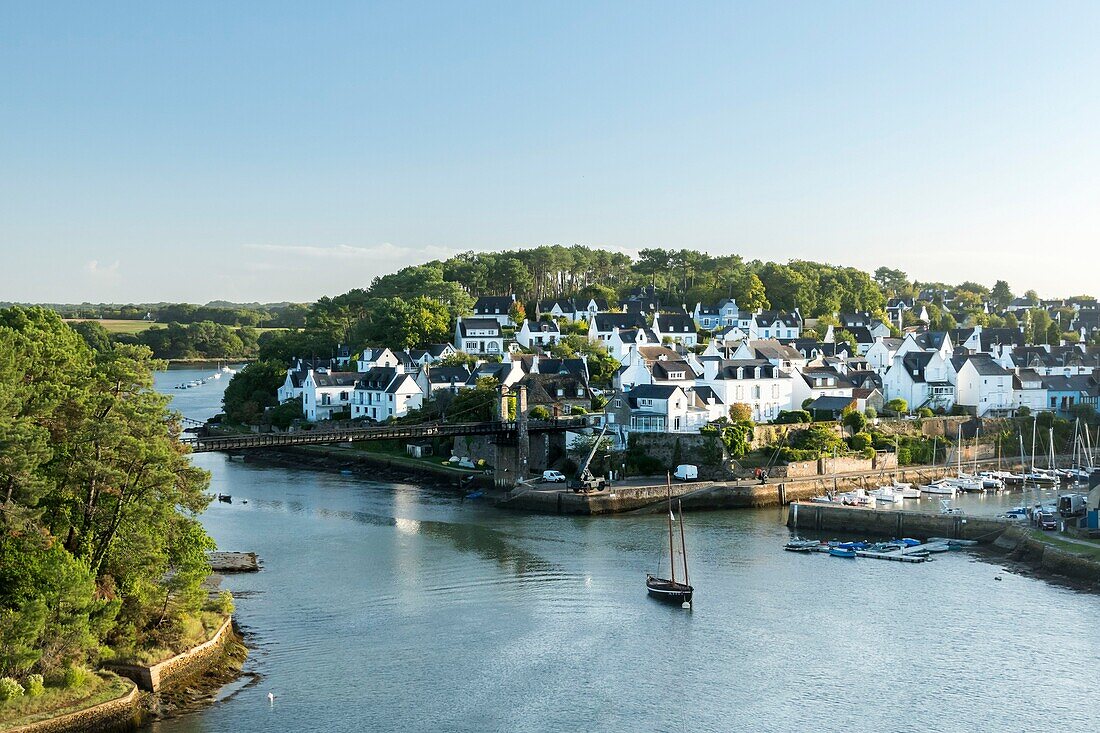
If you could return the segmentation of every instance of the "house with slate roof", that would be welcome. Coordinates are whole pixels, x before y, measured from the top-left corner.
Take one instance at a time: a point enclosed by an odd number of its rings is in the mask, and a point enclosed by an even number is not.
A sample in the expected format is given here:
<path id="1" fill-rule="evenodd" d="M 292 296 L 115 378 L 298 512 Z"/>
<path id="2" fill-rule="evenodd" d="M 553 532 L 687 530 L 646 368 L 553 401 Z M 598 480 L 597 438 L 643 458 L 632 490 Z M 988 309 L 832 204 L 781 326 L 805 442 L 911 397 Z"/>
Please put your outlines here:
<path id="1" fill-rule="evenodd" d="M 470 354 L 482 356 L 489 355 L 502 355 L 506 353 L 505 338 L 499 320 L 495 318 L 478 318 L 460 318 L 456 321 L 454 346 L 457 350 Z"/>
<path id="2" fill-rule="evenodd" d="M 516 325 L 510 316 L 510 312 L 515 300 L 515 294 L 507 296 L 483 296 L 477 299 L 473 308 L 473 315 L 475 319 L 492 319 L 497 321 L 499 326 L 513 327 Z"/>
<path id="3" fill-rule="evenodd" d="M 360 375 L 354 385 L 351 403 L 351 415 L 352 419 L 363 418 L 382 423 L 392 417 L 401 417 L 407 414 L 409 410 L 421 408 L 424 400 L 425 393 L 413 375 L 406 372 L 402 364 L 395 367 L 375 367 Z"/>
<path id="4" fill-rule="evenodd" d="M 360 373 L 356 372 L 334 372 L 323 367 L 308 370 L 302 382 L 302 409 L 304 418 L 311 422 L 329 419 L 335 414 L 348 410 L 351 403 L 351 396 Z"/>

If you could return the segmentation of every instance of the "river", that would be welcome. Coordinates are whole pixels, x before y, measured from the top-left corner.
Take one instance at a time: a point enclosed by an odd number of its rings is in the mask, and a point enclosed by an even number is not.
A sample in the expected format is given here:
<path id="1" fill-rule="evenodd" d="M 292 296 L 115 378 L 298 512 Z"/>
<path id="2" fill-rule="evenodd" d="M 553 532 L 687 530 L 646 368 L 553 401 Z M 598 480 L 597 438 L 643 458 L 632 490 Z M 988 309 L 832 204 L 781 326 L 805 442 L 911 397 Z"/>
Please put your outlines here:
<path id="1" fill-rule="evenodd" d="M 212 473 L 212 491 L 232 494 L 233 504 L 212 503 L 202 520 L 221 549 L 256 551 L 264 564 L 260 573 L 230 576 L 225 584 L 237 595 L 237 617 L 254 646 L 245 669 L 263 679 L 189 715 L 153 725 L 161 733 L 276 731 L 695 731 L 922 730 L 957 731 L 1094 730 L 1095 670 L 1100 662 L 1100 604 L 1094 596 L 1000 569 L 965 552 L 948 553 L 918 565 L 809 556 L 781 551 L 788 534 L 780 510 L 690 513 L 686 525 L 691 577 L 698 593 L 692 611 L 658 604 L 645 596 L 643 579 L 667 550 L 665 515 L 592 518 L 520 515 L 413 485 L 366 482 L 360 478 L 231 462 L 219 454 L 200 454 L 193 461 Z M 175 407 L 189 417 L 202 419 L 216 412 L 227 378 L 185 392 L 166 389 L 210 370 L 159 373 L 156 384 L 176 397 Z"/>

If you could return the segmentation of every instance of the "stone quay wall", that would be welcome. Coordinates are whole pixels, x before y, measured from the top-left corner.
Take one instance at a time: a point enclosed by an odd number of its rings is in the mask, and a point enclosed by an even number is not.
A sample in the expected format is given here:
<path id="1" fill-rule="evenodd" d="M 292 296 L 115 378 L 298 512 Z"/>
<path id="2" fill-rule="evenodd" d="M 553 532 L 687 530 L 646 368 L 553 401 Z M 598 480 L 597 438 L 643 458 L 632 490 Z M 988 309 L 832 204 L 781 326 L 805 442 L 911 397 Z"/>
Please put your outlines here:
<path id="1" fill-rule="evenodd" d="M 10 729 L 7 733 L 109 733 L 134 729 L 139 725 L 141 716 L 140 699 L 141 694 L 136 685 L 131 685 L 130 690 L 120 697 L 74 712 Z"/>
<path id="2" fill-rule="evenodd" d="M 232 627 L 232 618 L 228 616 L 211 638 L 199 645 L 157 664 L 149 666 L 137 665 L 104 665 L 109 669 L 134 681 L 142 690 L 156 692 L 165 684 L 179 682 L 201 672 L 215 658 L 222 653 L 223 646 L 229 638 Z"/>

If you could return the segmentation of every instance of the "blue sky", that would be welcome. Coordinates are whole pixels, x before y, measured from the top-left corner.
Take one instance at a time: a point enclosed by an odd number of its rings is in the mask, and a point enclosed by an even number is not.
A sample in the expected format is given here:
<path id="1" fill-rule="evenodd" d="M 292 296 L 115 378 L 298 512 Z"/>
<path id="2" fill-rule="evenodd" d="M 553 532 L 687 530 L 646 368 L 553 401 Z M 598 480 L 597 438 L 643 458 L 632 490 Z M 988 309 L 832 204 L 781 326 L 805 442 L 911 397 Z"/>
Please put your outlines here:
<path id="1" fill-rule="evenodd" d="M 629 251 L 649 246 L 688 247 L 765 259 L 809 258 L 870 269 L 885 263 L 925 280 L 1006 279 L 1018 290 L 1034 287 L 1044 294 L 1100 293 L 1100 42 L 1100 3 L 923 2 L 691 3 L 3 3 L 0 16 L 0 301 L 308 300 L 367 284 L 378 273 L 463 250 L 581 243 Z"/>

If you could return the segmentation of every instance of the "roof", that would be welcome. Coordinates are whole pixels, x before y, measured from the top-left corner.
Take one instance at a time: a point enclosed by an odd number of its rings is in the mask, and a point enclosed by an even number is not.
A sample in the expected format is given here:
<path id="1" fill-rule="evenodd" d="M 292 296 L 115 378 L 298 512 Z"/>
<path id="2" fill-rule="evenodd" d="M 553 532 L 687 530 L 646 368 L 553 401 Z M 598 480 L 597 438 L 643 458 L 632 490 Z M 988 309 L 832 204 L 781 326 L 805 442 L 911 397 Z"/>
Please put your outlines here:
<path id="1" fill-rule="evenodd" d="M 911 352 L 904 355 L 902 361 L 902 365 L 905 371 L 915 383 L 925 382 L 924 371 L 934 354 L 931 352 Z"/>
<path id="2" fill-rule="evenodd" d="M 546 313 L 552 311 L 556 305 L 563 313 L 573 313 L 577 310 L 577 306 L 572 299 L 557 299 L 551 300 L 538 301 L 536 310 L 542 313 Z"/>
<path id="3" fill-rule="evenodd" d="M 978 374 L 985 376 L 1004 376 L 1011 373 L 995 361 L 989 355 L 983 354 L 978 354 L 967 357 L 958 358 L 953 358 L 952 362 L 957 372 L 961 370 L 964 364 L 968 363 L 976 370 Z"/>
<path id="4" fill-rule="evenodd" d="M 945 342 L 949 337 L 948 333 L 944 331 L 928 331 L 913 335 L 917 344 L 923 348 L 938 350 L 942 348 Z"/>
<path id="5" fill-rule="evenodd" d="M 656 318 L 659 328 L 662 333 L 695 333 L 696 327 L 693 318 L 685 313 L 659 313 Z"/>
<path id="6" fill-rule="evenodd" d="M 716 316 L 720 314 L 720 308 L 717 306 L 703 304 L 699 303 L 697 307 L 698 314 L 702 316 Z"/>
<path id="7" fill-rule="evenodd" d="M 688 361 L 682 360 L 662 360 L 654 361 L 651 366 L 651 373 L 655 379 L 672 380 L 672 373 L 683 373 L 681 378 L 691 380 L 697 376 Z"/>
<path id="8" fill-rule="evenodd" d="M 313 380 L 318 387 L 332 387 L 353 386 L 360 375 L 358 372 L 315 372 L 313 374 Z"/>
<path id="9" fill-rule="evenodd" d="M 513 305 L 514 300 L 514 296 L 482 296 L 477 299 L 473 309 L 475 314 L 479 314 L 492 313 L 498 310 L 500 314 L 507 314 Z"/>
<path id="10" fill-rule="evenodd" d="M 644 398 L 647 399 L 668 399 L 678 390 L 682 390 L 682 388 L 676 385 L 642 384 L 634 387 L 629 391 L 628 395 L 632 400 Z"/>
<path id="11" fill-rule="evenodd" d="M 487 330 L 492 331 L 499 335 L 501 331 L 499 322 L 494 318 L 463 318 L 458 321 L 459 330 L 462 336 L 466 336 L 468 330 Z"/>
<path id="12" fill-rule="evenodd" d="M 394 378 L 397 374 L 397 369 L 390 367 L 374 367 L 363 373 L 356 384 L 356 388 L 371 391 L 385 391 L 394 380 Z"/>
<path id="13" fill-rule="evenodd" d="M 527 321 L 527 326 L 530 332 L 553 333 L 559 333 L 560 331 L 557 322 L 550 318 L 545 317 L 537 321 Z"/>
<path id="14" fill-rule="evenodd" d="M 797 350 L 774 339 L 764 339 L 760 340 L 752 340 L 748 342 L 748 347 L 753 351 L 756 358 L 790 360 L 800 360 L 804 358 L 802 354 Z"/>
<path id="15" fill-rule="evenodd" d="M 622 330 L 647 327 L 645 319 L 641 313 L 636 312 L 632 313 L 596 313 L 593 317 L 593 322 L 597 330 L 601 332 L 610 332 L 615 328 Z"/>
<path id="16" fill-rule="evenodd" d="M 1041 378 L 1044 387 L 1050 391 L 1063 392 L 1085 393 L 1091 395 L 1097 395 L 1100 391 L 1100 384 L 1093 375 L 1076 375 L 1070 376 L 1056 375 Z"/>
<path id="17" fill-rule="evenodd" d="M 781 370 L 769 361 L 762 359 L 734 359 L 730 360 L 719 360 L 716 378 L 725 380 L 742 379 L 755 379 L 757 370 L 760 372 L 760 378 L 790 378 L 789 374 Z"/>
<path id="18" fill-rule="evenodd" d="M 434 384 L 466 383 L 470 376 L 469 370 L 463 366 L 437 366 L 435 367 L 429 367 L 426 371 L 429 383 Z"/>
<path id="19" fill-rule="evenodd" d="M 762 311 L 754 316 L 758 326 L 769 326 L 778 321 L 784 326 L 792 328 L 801 328 L 801 318 L 796 314 L 786 313 L 773 310 Z"/>
<path id="20" fill-rule="evenodd" d="M 589 400 L 593 397 L 586 380 L 569 373 L 561 374 L 554 373 L 550 374 L 533 373 L 526 375 L 518 381 L 517 385 L 527 387 L 529 404 L 552 404 L 564 399 L 575 400 L 579 399 Z M 559 398 L 556 393 L 559 389 L 563 391 L 563 395 Z"/>
<path id="21" fill-rule="evenodd" d="M 699 386 L 694 389 L 695 395 L 705 403 L 713 401 L 714 404 L 723 404 L 723 402 L 716 392 L 710 386 Z"/>
<path id="22" fill-rule="evenodd" d="M 856 399 L 850 396 L 829 396 L 822 396 L 817 398 L 806 407 L 810 410 L 819 410 L 824 411 L 839 412 L 849 407 Z"/>

